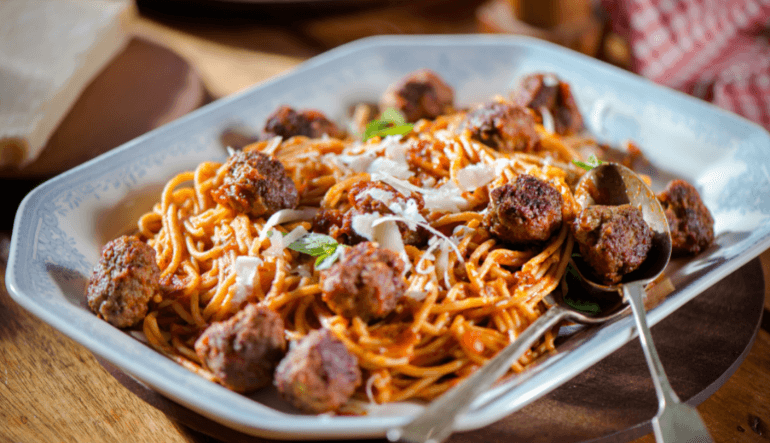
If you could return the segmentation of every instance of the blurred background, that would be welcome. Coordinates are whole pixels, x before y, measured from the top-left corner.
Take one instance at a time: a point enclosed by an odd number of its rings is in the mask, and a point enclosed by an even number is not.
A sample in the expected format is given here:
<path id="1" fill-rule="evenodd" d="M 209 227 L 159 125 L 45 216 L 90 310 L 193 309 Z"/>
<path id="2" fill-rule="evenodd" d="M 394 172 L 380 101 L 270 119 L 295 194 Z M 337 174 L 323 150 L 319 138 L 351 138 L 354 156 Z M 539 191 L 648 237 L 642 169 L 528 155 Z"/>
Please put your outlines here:
<path id="1" fill-rule="evenodd" d="M 33 185 L 210 102 L 277 75 L 322 52 L 351 41 L 372 35 L 498 33 L 532 36 L 562 45 L 709 101 L 770 128 L 770 85 L 769 4 L 759 0 L 634 0 L 106 0 L 6 0 L 0 3 L 0 16 L 11 19 L 0 24 L 0 179 L 18 192 L 9 197 L 19 201 Z"/>

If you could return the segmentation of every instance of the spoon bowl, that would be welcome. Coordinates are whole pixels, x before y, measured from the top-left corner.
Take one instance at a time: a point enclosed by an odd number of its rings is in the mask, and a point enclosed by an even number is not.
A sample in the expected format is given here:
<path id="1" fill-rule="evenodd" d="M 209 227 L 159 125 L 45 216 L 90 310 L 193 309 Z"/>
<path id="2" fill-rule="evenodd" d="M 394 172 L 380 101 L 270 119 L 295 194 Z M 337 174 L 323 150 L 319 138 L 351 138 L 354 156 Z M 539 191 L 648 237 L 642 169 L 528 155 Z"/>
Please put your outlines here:
<path id="1" fill-rule="evenodd" d="M 638 268 L 623 276 L 619 284 L 607 284 L 602 281 L 596 281 L 592 269 L 581 259 L 573 258 L 573 264 L 585 283 L 600 290 L 621 291 L 625 300 L 631 305 L 641 344 L 648 364 L 659 401 L 658 412 L 651 422 L 657 442 L 713 442 L 696 408 L 681 402 L 670 385 L 654 345 L 647 322 L 643 300 L 646 285 L 657 278 L 669 263 L 672 248 L 670 232 L 665 214 L 655 195 L 639 176 L 624 166 L 612 163 L 603 163 L 583 175 L 576 189 L 576 199 L 582 209 L 595 204 L 615 206 L 627 203 L 640 209 L 644 220 L 653 232 L 652 244 L 647 256 Z"/>
<path id="2" fill-rule="evenodd" d="M 601 205 L 614 206 L 628 204 L 641 210 L 643 219 L 653 232 L 652 245 L 643 263 L 636 270 L 624 275 L 619 284 L 608 284 L 597 280 L 590 266 L 579 257 L 573 257 L 573 264 L 584 281 L 591 286 L 603 291 L 619 291 L 625 285 L 633 282 L 645 285 L 659 277 L 666 267 L 671 257 L 672 243 L 667 220 L 663 208 L 653 192 L 635 172 L 621 165 L 613 163 L 603 163 L 584 174 L 576 187 L 575 197 L 582 210 L 592 205 Z"/>

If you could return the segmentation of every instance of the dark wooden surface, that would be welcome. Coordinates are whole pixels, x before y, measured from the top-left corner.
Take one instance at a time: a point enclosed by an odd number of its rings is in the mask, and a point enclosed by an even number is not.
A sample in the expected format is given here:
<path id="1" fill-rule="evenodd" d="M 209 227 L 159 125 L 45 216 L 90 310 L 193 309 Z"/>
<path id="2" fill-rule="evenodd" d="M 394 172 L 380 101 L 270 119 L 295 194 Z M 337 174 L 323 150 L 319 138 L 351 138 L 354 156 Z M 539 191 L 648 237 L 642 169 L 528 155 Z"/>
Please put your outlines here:
<path id="1" fill-rule="evenodd" d="M 477 13 L 484 2 L 467 0 L 457 2 L 431 1 L 311 17 L 260 18 L 258 12 L 211 20 L 193 17 L 168 17 L 150 11 L 137 16 L 130 29 L 137 40 L 128 48 L 133 52 L 123 54 L 124 69 L 109 69 L 91 87 L 87 105 L 80 104 L 80 114 L 67 117 L 71 127 L 60 127 L 60 152 L 51 152 L 38 173 L 3 171 L 1 200 L 6 208 L 15 208 L 23 195 L 48 173 L 101 152 L 176 117 L 213 98 L 219 98 L 282 73 L 314 55 L 339 44 L 367 35 L 387 33 L 432 33 L 496 31 L 506 26 L 486 23 L 479 27 Z M 154 393 L 133 385 L 121 373 L 99 363 L 91 353 L 23 310 L 10 299 L 3 280 L 0 289 L 0 442 L 200 442 L 239 441 L 240 436 L 228 429 L 206 423 Z M 674 386 L 682 397 L 708 396 L 698 407 L 716 442 L 767 442 L 770 438 L 770 322 L 766 314 L 770 305 L 770 251 L 652 329 Z M 453 436 L 453 442 L 532 441 L 566 442 L 596 437 L 646 422 L 655 412 L 654 394 L 638 342 L 633 342 L 551 394 L 510 417 L 484 429 Z M 2 213 L 0 251 L 6 248 L 14 209 Z M 152 93 L 153 79 L 160 71 L 169 76 L 164 92 Z M 622 440 L 645 434 L 634 443 L 654 442 L 646 427 L 624 434 Z M 762 311 L 766 313 L 753 345 L 746 335 Z M 143 112 L 125 113 L 127 100 Z M 747 345 L 749 353 L 736 370 L 730 362 L 739 362 Z M 764 297 L 764 309 L 748 311 Z M 4 272 L 4 254 L 0 253 L 0 270 Z M 212 437 L 183 423 L 217 435 Z M 735 369 L 726 382 L 720 378 Z M 711 395 L 710 388 L 725 382 Z M 612 53 L 624 54 L 622 46 Z"/>

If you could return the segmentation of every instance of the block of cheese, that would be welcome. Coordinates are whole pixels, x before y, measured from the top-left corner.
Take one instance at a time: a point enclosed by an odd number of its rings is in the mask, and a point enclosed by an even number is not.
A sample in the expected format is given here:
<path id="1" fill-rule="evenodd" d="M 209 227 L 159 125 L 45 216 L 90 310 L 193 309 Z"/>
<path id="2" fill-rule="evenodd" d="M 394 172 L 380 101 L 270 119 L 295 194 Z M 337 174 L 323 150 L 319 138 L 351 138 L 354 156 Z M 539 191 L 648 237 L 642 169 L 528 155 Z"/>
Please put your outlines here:
<path id="1" fill-rule="evenodd" d="M 127 0 L 2 0 L 0 4 L 0 104 L 0 167 L 23 166 L 36 158 L 53 132 L 86 86 L 127 42 L 126 22 L 134 12 L 133 4 Z"/>

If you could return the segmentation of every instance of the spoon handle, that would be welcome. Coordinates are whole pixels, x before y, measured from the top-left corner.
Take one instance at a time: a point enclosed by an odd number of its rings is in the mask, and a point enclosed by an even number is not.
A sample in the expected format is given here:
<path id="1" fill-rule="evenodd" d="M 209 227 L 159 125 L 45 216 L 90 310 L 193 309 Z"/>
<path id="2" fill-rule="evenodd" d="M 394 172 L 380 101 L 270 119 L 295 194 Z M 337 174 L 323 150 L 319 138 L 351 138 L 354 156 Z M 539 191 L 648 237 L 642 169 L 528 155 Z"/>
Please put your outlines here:
<path id="1" fill-rule="evenodd" d="M 540 337 L 564 318 L 570 311 L 557 305 L 552 307 L 534 322 L 515 340 L 504 348 L 495 356 L 460 384 L 454 387 L 432 402 L 427 407 L 417 418 L 400 428 L 393 428 L 387 432 L 387 438 L 391 441 L 400 441 L 412 443 L 440 443 L 451 435 L 456 417 L 467 409 L 478 395 L 489 388 L 496 380 L 508 371 L 513 363 Z"/>
<path id="2" fill-rule="evenodd" d="M 713 442 L 707 429 L 696 409 L 688 404 L 681 403 L 669 382 L 662 364 L 656 351 L 646 319 L 645 309 L 643 303 L 644 286 L 640 281 L 623 285 L 624 297 L 628 300 L 632 307 L 640 341 L 648 364 L 659 402 L 659 410 L 652 422 L 653 429 L 657 442 L 662 443 L 684 442 L 703 443 Z"/>
<path id="3" fill-rule="evenodd" d="M 631 304 L 638 333 L 642 348 L 648 364 L 652 378 L 661 406 L 665 403 L 680 401 L 671 387 L 662 364 L 657 353 L 646 318 L 645 308 L 643 304 L 643 300 L 644 288 L 642 283 L 631 283 L 623 285 L 623 292 L 626 299 Z"/>

